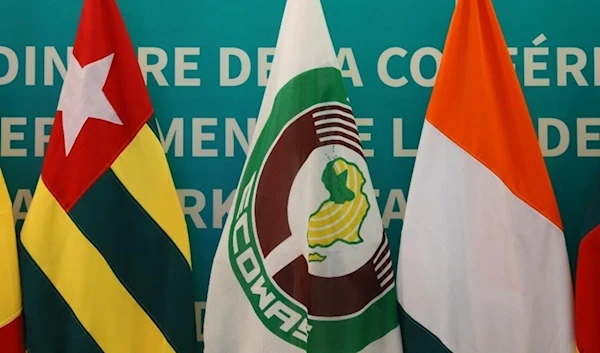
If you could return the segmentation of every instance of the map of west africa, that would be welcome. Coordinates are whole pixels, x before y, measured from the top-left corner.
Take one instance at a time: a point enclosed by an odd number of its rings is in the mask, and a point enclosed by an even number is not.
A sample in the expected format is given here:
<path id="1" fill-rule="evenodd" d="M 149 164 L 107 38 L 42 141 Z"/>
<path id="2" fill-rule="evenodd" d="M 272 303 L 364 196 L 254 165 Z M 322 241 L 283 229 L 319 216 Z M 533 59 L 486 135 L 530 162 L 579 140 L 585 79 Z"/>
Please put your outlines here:
<path id="1" fill-rule="evenodd" d="M 310 217 L 307 237 L 309 247 L 313 249 L 318 247 L 327 248 L 338 242 L 354 245 L 363 242 L 359 232 L 370 208 L 367 196 L 363 191 L 363 187 L 366 181 L 364 176 L 358 166 L 340 157 L 327 164 L 323 172 L 321 180 L 330 195 Z M 328 257 L 317 252 L 309 253 L 308 262 L 323 262 Z"/>

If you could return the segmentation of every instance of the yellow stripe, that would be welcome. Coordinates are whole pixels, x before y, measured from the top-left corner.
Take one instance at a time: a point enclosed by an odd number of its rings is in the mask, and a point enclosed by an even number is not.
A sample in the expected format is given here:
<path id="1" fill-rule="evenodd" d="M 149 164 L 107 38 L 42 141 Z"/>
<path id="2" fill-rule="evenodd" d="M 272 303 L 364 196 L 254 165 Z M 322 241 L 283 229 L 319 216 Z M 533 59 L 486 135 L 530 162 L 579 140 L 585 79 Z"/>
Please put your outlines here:
<path id="1" fill-rule="evenodd" d="M 164 152 L 158 140 L 150 128 L 146 124 L 134 139 L 115 161 L 111 167 L 121 182 L 136 200 L 170 237 L 191 266 L 191 255 L 187 228 L 184 217 Z"/>
<path id="2" fill-rule="evenodd" d="M 81 323 L 105 353 L 139 352 L 169 353 L 174 351 L 154 323 L 119 281 L 102 256 L 80 231 L 49 192 L 44 183 L 40 179 L 23 228 L 21 238 L 25 247 L 35 261 L 69 305 Z"/>
<path id="3" fill-rule="evenodd" d="M 1 170 L 0 171 L 0 289 L 0 320 L 0 328 L 11 322 L 21 312 L 21 293 L 20 284 L 15 230 L 12 212 L 12 204 Z"/>

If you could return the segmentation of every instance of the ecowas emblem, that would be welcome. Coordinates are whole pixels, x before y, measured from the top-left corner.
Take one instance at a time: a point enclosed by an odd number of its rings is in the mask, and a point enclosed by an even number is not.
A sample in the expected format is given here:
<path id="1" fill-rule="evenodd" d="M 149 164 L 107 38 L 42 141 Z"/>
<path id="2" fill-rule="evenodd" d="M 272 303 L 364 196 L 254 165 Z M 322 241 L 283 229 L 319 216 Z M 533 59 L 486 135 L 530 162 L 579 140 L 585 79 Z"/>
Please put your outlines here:
<path id="1" fill-rule="evenodd" d="M 300 105 L 305 109 L 285 115 L 285 109 L 279 109 L 267 122 L 251 153 L 243 174 L 229 237 L 229 253 L 231 265 L 256 314 L 270 331 L 293 345 L 312 351 L 356 352 L 383 336 L 397 325 L 396 304 L 391 257 L 351 108 L 339 100 Z M 273 111 L 278 109 L 276 100 Z"/>

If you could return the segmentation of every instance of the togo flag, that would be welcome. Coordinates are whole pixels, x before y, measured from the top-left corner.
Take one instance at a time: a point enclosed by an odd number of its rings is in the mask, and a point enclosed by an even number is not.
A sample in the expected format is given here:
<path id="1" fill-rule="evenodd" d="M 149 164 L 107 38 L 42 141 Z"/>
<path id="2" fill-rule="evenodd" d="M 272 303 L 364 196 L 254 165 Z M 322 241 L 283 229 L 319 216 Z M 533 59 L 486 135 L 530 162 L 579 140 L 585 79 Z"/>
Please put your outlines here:
<path id="1" fill-rule="evenodd" d="M 319 0 L 287 0 L 271 72 L 247 158 L 213 264 L 208 294 L 204 332 L 206 353 L 211 353 L 372 352 L 402 352 L 392 265 L 387 241 L 353 115 Z"/>
<path id="2" fill-rule="evenodd" d="M 114 0 L 85 0 L 79 27 L 63 85 L 42 171 L 21 235 L 23 250 L 21 255 L 23 291 L 27 347 L 31 353 L 101 353 L 141 352 L 146 353 L 196 353 L 196 339 L 189 239 L 184 218 L 163 149 L 150 124 L 153 110 L 127 30 Z"/>
<path id="3" fill-rule="evenodd" d="M 0 171 L 0 352 L 5 353 L 24 353 L 22 308 L 21 293 L 18 258 L 17 253 L 17 242 L 14 225 L 11 200 L 1 170 Z"/>
<path id="4" fill-rule="evenodd" d="M 407 316 L 402 317 L 405 352 L 508 353 L 570 353 L 575 351 L 573 325 L 572 281 L 560 216 L 550 179 L 539 146 L 531 118 L 500 27 L 490 0 L 459 0 L 449 28 L 440 69 L 428 108 L 418 150 L 408 198 L 401 240 L 397 276 L 399 301 Z"/>
<path id="5" fill-rule="evenodd" d="M 584 220 L 583 235 L 579 246 L 575 295 L 575 314 L 577 345 L 581 353 L 600 353 L 600 347 L 600 178 L 598 178 L 591 197 Z"/>

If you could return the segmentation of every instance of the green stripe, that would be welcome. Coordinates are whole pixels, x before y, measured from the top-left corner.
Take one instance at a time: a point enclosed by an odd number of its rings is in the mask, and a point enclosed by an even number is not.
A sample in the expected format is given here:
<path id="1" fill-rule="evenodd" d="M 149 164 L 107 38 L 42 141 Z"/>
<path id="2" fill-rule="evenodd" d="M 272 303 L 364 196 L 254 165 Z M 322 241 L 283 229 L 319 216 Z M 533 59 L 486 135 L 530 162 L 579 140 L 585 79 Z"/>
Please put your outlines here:
<path id="1" fill-rule="evenodd" d="M 19 243 L 20 266 L 22 286 L 22 291 L 27 350 L 32 353 L 102 353 L 101 349 L 76 317 L 74 313 L 46 276 L 37 265 L 23 246 Z"/>
<path id="2" fill-rule="evenodd" d="M 597 180 L 592 190 L 591 195 L 592 196 L 587 205 L 585 213 L 583 226 L 581 234 L 583 239 L 584 237 L 600 224 L 600 180 Z"/>
<path id="3" fill-rule="evenodd" d="M 350 319 L 335 321 L 324 321 L 310 320 L 311 329 L 308 344 L 309 348 L 308 351 L 312 353 L 328 353 L 332 352 L 341 353 L 347 353 L 360 351 L 373 342 L 383 337 L 398 326 L 398 318 L 394 308 L 396 304 L 396 291 L 394 286 L 384 296 L 372 305 L 362 314 Z"/>
<path id="4" fill-rule="evenodd" d="M 159 134 L 157 118 L 154 116 L 152 116 L 147 123 L 148 126 L 154 134 L 157 139 L 159 139 Z"/>
<path id="5" fill-rule="evenodd" d="M 407 314 L 399 304 L 398 309 L 403 340 L 403 353 L 452 353 L 436 336 L 418 323 Z"/>
<path id="6" fill-rule="evenodd" d="M 131 195 L 110 168 L 86 193 L 69 213 L 82 232 L 104 257 L 118 278 L 158 327 L 175 350 L 180 353 L 196 353 L 194 303 L 191 270 L 187 262 L 176 246 L 168 236 Z"/>

